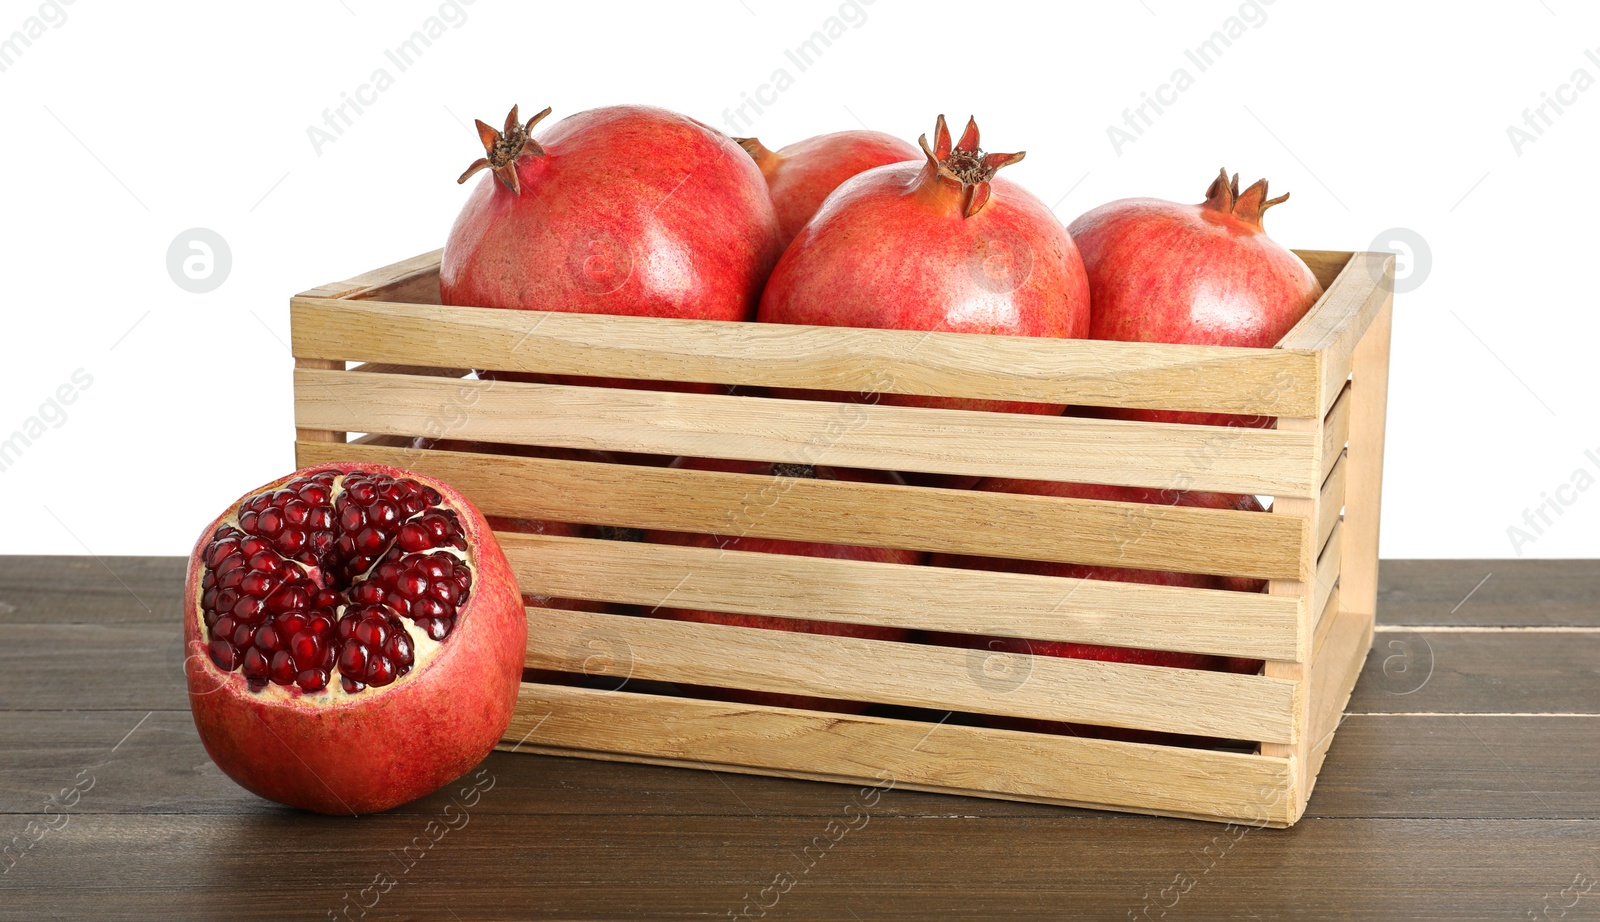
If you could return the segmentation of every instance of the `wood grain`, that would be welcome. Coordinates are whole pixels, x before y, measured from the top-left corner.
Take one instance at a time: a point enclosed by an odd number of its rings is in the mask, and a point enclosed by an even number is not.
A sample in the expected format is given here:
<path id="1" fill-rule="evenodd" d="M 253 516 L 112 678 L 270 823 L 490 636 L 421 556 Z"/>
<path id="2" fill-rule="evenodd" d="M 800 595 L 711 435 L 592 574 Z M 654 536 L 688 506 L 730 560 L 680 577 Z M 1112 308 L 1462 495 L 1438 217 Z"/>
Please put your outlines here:
<path id="1" fill-rule="evenodd" d="M 379 302 L 296 298 L 291 304 L 294 355 L 310 358 L 675 381 L 887 393 L 1264 415 L 1320 416 L 1317 404 L 1318 360 L 1315 354 L 1296 350 L 1041 339 L 1028 337 L 626 317 Z M 446 326 L 451 336 L 435 335 Z"/>
<path id="2" fill-rule="evenodd" d="M 602 388 L 296 369 L 296 425 L 303 429 L 426 436 L 448 419 L 458 421 L 453 437 L 501 443 L 988 476 L 1001 476 L 1167 488 L 1179 483 L 1189 489 L 1311 497 L 1322 483 L 1313 457 L 1321 441 L 1314 433 L 799 401 Z"/>
<path id="3" fill-rule="evenodd" d="M 1264 595 L 1093 580 L 685 547 L 502 533 L 501 540 L 523 592 L 639 605 L 649 609 L 662 606 L 972 634 L 986 634 L 1256 657 L 1297 655 L 1298 603 Z"/>
<path id="4" fill-rule="evenodd" d="M 690 700 L 663 701 L 645 695 L 526 684 L 506 740 L 520 750 L 551 751 L 572 750 L 645 756 L 691 766 L 704 761 L 731 771 L 776 771 L 812 778 L 819 764 L 829 765 L 835 778 L 873 787 L 890 780 L 894 786 L 956 788 L 1024 798 L 1114 804 L 1141 812 L 1185 814 L 1199 801 L 1215 812 L 1280 825 L 1291 819 L 1283 791 L 1293 768 L 1283 761 L 1251 755 L 1094 740 L 941 723 L 936 724 Z M 989 758 L 984 754 L 1004 751 L 1005 758 Z"/>
<path id="5" fill-rule="evenodd" d="M 1268 578 L 1300 575 L 1311 546 L 1308 524 L 1293 517 L 1170 505 L 1114 502 L 744 474 L 401 448 L 362 448 L 305 443 L 298 448 L 302 465 L 337 460 L 368 460 L 429 474 L 453 485 L 489 515 L 695 533 L 839 543 L 1011 558 Z"/>
<path id="6" fill-rule="evenodd" d="M 1321 356 L 1320 416 L 1333 405 L 1349 376 L 1356 347 L 1379 312 L 1392 303 L 1393 253 L 1354 253 L 1348 263 L 1322 297 L 1301 320 L 1278 344 L 1277 348 L 1315 352 Z"/>

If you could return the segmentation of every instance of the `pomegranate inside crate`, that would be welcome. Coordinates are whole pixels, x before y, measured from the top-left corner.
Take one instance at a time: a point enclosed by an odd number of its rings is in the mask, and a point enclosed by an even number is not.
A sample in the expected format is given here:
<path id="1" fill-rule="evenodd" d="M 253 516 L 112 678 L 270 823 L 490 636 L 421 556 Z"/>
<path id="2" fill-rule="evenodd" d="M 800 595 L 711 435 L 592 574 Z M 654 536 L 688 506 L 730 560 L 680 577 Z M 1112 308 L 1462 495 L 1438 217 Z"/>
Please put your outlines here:
<path id="1" fill-rule="evenodd" d="M 524 594 L 572 601 L 569 607 L 529 607 L 528 667 L 557 681 L 524 682 L 507 746 L 529 751 L 872 784 L 1280 826 L 1299 818 L 1368 645 L 1374 608 L 1391 256 L 1300 250 L 1326 293 L 1273 348 L 1150 344 L 477 309 L 439 305 L 437 252 L 292 299 L 299 461 L 376 461 L 423 472 L 455 485 L 491 516 L 609 528 L 608 537 L 509 531 L 499 535 Z M 1272 417 L 1274 428 L 1223 427 L 1098 415 L 1045 416 L 762 396 L 780 388 L 850 394 L 875 388 L 981 400 L 1046 400 L 1079 407 Z M 1116 498 L 910 485 L 618 461 L 619 456 L 708 458 L 943 477 L 1105 485 L 1132 491 Z M 918 566 L 892 560 L 628 540 L 637 530 L 1037 562 L 1038 568 Z M 1021 640 L 1264 663 L 1256 672 L 1042 655 L 1009 645 Z M 904 631 L 901 640 L 650 617 L 664 608 Z M 1270 510 L 1139 501 L 1176 483 L 1188 491 L 1270 498 Z M 477 378 L 469 370 L 630 380 L 632 388 Z M 1048 572 L 1054 565 L 1190 575 L 1131 583 Z M 753 694 L 853 703 L 831 711 L 748 701 Z M 473 452 L 418 446 L 417 438 L 483 443 Z M 950 635 L 1013 640 L 968 647 L 929 642 Z M 692 394 L 646 382 L 733 386 Z M 1226 588 L 1193 584 L 1200 577 L 1235 580 Z"/>

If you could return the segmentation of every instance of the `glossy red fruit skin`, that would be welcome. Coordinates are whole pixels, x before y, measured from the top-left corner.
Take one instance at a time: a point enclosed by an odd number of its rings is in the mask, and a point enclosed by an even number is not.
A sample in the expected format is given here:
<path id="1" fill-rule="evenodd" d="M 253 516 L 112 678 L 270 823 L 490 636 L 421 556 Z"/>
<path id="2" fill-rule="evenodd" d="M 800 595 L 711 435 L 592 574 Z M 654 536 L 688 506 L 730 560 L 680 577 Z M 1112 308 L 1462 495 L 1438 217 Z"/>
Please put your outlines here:
<path id="1" fill-rule="evenodd" d="M 1069 338 L 1083 338 L 1089 331 L 1090 288 L 1075 243 L 1048 207 L 1021 187 L 999 176 L 983 182 L 989 198 L 968 215 L 971 189 L 936 168 L 942 158 L 931 152 L 924 161 L 895 164 L 863 172 L 838 187 L 785 251 L 767 283 L 757 318 L 765 322 Z M 889 394 L 845 396 L 814 392 L 790 395 L 850 399 L 907 406 L 1059 414 L 1063 405 Z M 947 133 L 940 152 L 949 153 Z"/>
<path id="2" fill-rule="evenodd" d="M 481 177 L 449 233 L 441 266 L 441 293 L 444 304 L 694 319 L 745 320 L 752 316 L 766 277 L 779 251 L 777 223 L 760 170 L 731 139 L 686 116 L 653 107 L 627 105 L 588 110 L 561 120 L 537 140 L 545 153 L 521 157 L 515 165 L 522 189 L 516 193 L 490 172 Z"/>
<path id="3" fill-rule="evenodd" d="M 888 133 L 866 130 L 848 130 L 816 136 L 788 145 L 776 151 L 769 151 L 754 138 L 741 140 L 741 145 L 751 154 L 767 181 L 778 220 L 780 245 L 786 249 L 801 229 L 815 214 L 829 194 L 851 177 L 876 167 L 908 161 L 921 161 L 923 154 L 914 146 Z"/>
<path id="4" fill-rule="evenodd" d="M 649 530 L 644 539 L 650 543 L 888 563 L 920 565 L 927 555 L 916 551 L 807 542 L 734 535 L 720 536 Z M 889 641 L 908 641 L 911 632 L 899 628 L 661 607 L 643 614 L 675 620 Z M 860 703 L 808 696 L 738 690 L 694 688 L 699 694 L 747 703 L 843 713 L 859 713 L 867 707 Z M 774 467 L 770 463 L 705 459 L 680 459 L 673 466 L 690 469 L 770 475 Z M 846 469 L 816 468 L 817 478 L 857 482 L 898 483 L 893 474 Z"/>
<path id="5" fill-rule="evenodd" d="M 283 691 L 296 705 L 286 705 L 249 691 L 242 673 L 221 673 L 206 655 L 200 608 L 201 554 L 226 513 L 205 529 L 192 555 L 187 573 L 184 629 L 185 669 L 192 713 L 207 754 L 232 780 L 263 798 L 318 813 L 351 815 L 381 812 L 426 795 L 466 773 L 492 750 L 509 724 L 516 701 L 526 649 L 526 622 L 511 568 L 478 510 L 454 489 L 432 478 L 382 465 L 328 464 L 307 468 L 249 492 L 229 507 L 291 480 L 324 471 L 364 470 L 415 480 L 437 490 L 458 513 L 477 565 L 472 595 L 443 646 L 410 674 L 385 688 L 370 688 L 346 703 L 322 708 L 305 704 L 297 688 Z"/>
<path id="6" fill-rule="evenodd" d="M 1150 198 L 1123 199 L 1096 208 L 1074 220 L 1069 228 L 1083 258 L 1092 294 L 1090 339 L 1136 342 L 1217 345 L 1266 348 L 1277 344 L 1323 293 L 1314 275 L 1299 257 L 1270 238 L 1261 226 L 1261 213 L 1268 205 L 1264 180 L 1239 196 L 1235 176 L 1232 191 L 1214 183 L 1204 204 L 1184 204 Z M 1117 418 L 1265 428 L 1273 425 L 1273 418 L 1144 410 L 1108 410 L 1105 415 Z"/>

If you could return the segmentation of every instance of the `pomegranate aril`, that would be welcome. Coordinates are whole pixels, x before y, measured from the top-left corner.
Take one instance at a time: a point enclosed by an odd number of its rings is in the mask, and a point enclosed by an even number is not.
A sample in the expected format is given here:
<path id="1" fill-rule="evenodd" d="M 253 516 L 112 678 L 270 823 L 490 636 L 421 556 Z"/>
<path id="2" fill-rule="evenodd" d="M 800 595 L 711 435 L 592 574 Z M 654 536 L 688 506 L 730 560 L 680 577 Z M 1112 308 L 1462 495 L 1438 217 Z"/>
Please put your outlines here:
<path id="1" fill-rule="evenodd" d="M 372 605 L 381 604 L 385 600 L 387 593 L 383 586 L 375 582 L 368 581 L 356 585 L 351 591 L 350 598 L 353 603 L 363 605 Z"/>
<path id="2" fill-rule="evenodd" d="M 280 685 L 289 685 L 294 683 L 298 675 L 299 671 L 296 667 L 293 659 L 289 653 L 284 651 L 280 651 L 273 654 L 270 661 L 270 675 L 273 682 Z"/>
<path id="3" fill-rule="evenodd" d="M 289 612 L 303 611 L 309 608 L 311 600 L 309 593 L 295 584 L 290 584 L 281 588 L 267 599 L 268 610 L 279 615 Z"/>
<path id="4" fill-rule="evenodd" d="M 230 609 L 235 618 L 248 622 L 255 622 L 260 620 L 264 613 L 264 603 L 257 596 L 244 596 Z"/>
<path id="5" fill-rule="evenodd" d="M 305 616 L 298 614 L 290 614 L 277 617 L 271 624 L 283 638 L 291 638 L 304 628 L 306 621 Z"/>
<path id="6" fill-rule="evenodd" d="M 217 639 L 210 642 L 207 647 L 207 651 L 214 664 L 220 669 L 230 672 L 238 668 L 241 664 L 242 660 L 237 649 L 225 640 Z"/>
<path id="7" fill-rule="evenodd" d="M 365 680 L 369 685 L 376 687 L 386 686 L 395 680 L 395 666 L 387 659 L 379 655 L 371 659 L 367 665 Z"/>
<path id="8" fill-rule="evenodd" d="M 376 492 L 371 483 L 364 479 L 353 476 L 345 482 L 345 495 L 355 502 L 362 505 L 369 505 L 376 497 Z"/>
<path id="9" fill-rule="evenodd" d="M 319 669 L 308 669 L 300 672 L 296 678 L 297 683 L 302 690 L 308 692 L 319 691 L 326 687 L 329 676 L 325 670 Z"/>
<path id="10" fill-rule="evenodd" d="M 408 666 L 413 662 L 414 654 L 411 641 L 408 635 L 402 631 L 392 635 L 383 646 L 382 653 L 398 666 Z"/>
<path id="11" fill-rule="evenodd" d="M 238 626 L 239 622 L 232 615 L 224 615 L 217 619 L 213 626 L 213 636 L 227 638 L 231 637 Z"/>
<path id="12" fill-rule="evenodd" d="M 298 526 L 306 524 L 311 511 L 311 506 L 297 496 L 285 502 L 282 508 L 282 514 L 288 524 Z"/>
<path id="13" fill-rule="evenodd" d="M 366 687 L 364 683 L 353 679 L 348 676 L 341 677 L 341 686 L 346 693 L 353 694 L 362 691 Z"/>
<path id="14" fill-rule="evenodd" d="M 297 661 L 305 663 L 315 663 L 321 660 L 322 646 L 322 639 L 315 633 L 309 630 L 303 629 L 294 634 L 290 640 L 289 649 L 293 654 Z"/>
<path id="15" fill-rule="evenodd" d="M 435 599 L 448 604 L 452 604 L 459 598 L 460 590 L 453 581 L 441 581 L 430 586 L 430 593 Z"/>
<path id="16" fill-rule="evenodd" d="M 401 595 L 408 599 L 416 600 L 427 592 L 429 585 L 428 578 L 415 570 L 404 574 L 396 582 L 395 587 Z"/>
<path id="17" fill-rule="evenodd" d="M 248 532 L 256 532 L 258 513 L 252 510 L 248 510 L 241 513 L 239 519 L 239 524 L 240 528 Z"/>
<path id="18" fill-rule="evenodd" d="M 425 550 L 433 546 L 430 533 L 422 526 L 415 522 L 407 522 L 400 530 L 397 543 L 402 550 L 409 553 Z"/>
<path id="19" fill-rule="evenodd" d="M 263 599 L 275 591 L 281 584 L 278 577 L 256 570 L 248 573 L 240 583 L 239 589 L 248 596 Z"/>
<path id="20" fill-rule="evenodd" d="M 356 625 L 353 638 L 366 648 L 380 648 L 388 638 L 389 632 L 387 626 L 381 621 L 369 618 L 363 620 Z"/>
<path id="21" fill-rule="evenodd" d="M 283 637 L 273 624 L 268 624 L 261 627 L 256 631 L 255 640 L 256 647 L 267 652 L 279 651 L 283 649 Z"/>
<path id="22" fill-rule="evenodd" d="M 452 626 L 451 619 L 439 618 L 423 618 L 415 621 L 416 625 L 425 632 L 430 639 L 437 641 L 443 641 L 448 635 Z"/>
<path id="23" fill-rule="evenodd" d="M 291 556 L 299 553 L 307 546 L 308 534 L 303 528 L 296 526 L 285 527 L 278 537 L 278 549 L 284 553 Z"/>
<path id="24" fill-rule="evenodd" d="M 252 647 L 256 630 L 252 624 L 242 623 L 235 628 L 230 638 L 233 644 L 241 650 Z"/>
<path id="25" fill-rule="evenodd" d="M 454 613 L 452 608 L 435 598 L 425 598 L 417 600 L 412 606 L 410 614 L 414 619 L 450 617 Z"/>
<path id="26" fill-rule="evenodd" d="M 270 664 L 266 657 L 259 650 L 252 648 L 244 654 L 243 671 L 254 691 L 265 685 L 270 673 Z"/>
<path id="27" fill-rule="evenodd" d="M 358 642 L 346 641 L 338 657 L 339 670 L 342 675 L 359 677 L 364 673 L 367 662 L 367 650 Z"/>

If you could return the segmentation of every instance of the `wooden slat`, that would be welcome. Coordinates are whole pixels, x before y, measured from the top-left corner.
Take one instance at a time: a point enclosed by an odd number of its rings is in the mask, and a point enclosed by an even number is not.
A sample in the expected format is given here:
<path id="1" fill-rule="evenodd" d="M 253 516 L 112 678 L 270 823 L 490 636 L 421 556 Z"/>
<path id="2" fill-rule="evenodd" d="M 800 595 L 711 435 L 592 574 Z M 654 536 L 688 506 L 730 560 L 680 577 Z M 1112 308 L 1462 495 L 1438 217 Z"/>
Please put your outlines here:
<path id="1" fill-rule="evenodd" d="M 1354 351 L 1352 388 L 1351 427 L 1346 495 L 1348 531 L 1346 542 L 1348 562 L 1344 574 L 1344 606 L 1371 617 L 1375 614 L 1388 374 L 1392 307 L 1386 302 Z"/>
<path id="2" fill-rule="evenodd" d="M 336 427 L 297 426 L 296 437 L 299 442 L 310 443 L 345 443 L 347 436 L 347 430 Z M 301 370 L 310 370 L 322 372 L 341 372 L 345 366 L 343 361 L 300 358 L 295 358 L 295 366 L 297 375 Z M 355 431 L 364 431 L 355 426 Z"/>
<path id="3" fill-rule="evenodd" d="M 1182 482 L 1188 489 L 1309 497 L 1319 490 L 1318 433 L 906 408 L 493 381 L 459 380 L 297 369 L 295 379 L 297 425 L 303 428 L 418 436 L 446 417 L 461 424 L 451 430 L 457 438 L 507 443 L 753 460 L 771 460 L 921 472 L 1048 479 L 1163 488 Z"/>
<path id="4" fill-rule="evenodd" d="M 1310 763 L 1307 767 L 1307 784 L 1314 785 L 1362 666 L 1372 640 L 1372 623 L 1365 614 L 1339 611 L 1323 646 L 1312 665 L 1310 687 L 1311 718 L 1307 742 Z"/>
<path id="5" fill-rule="evenodd" d="M 922 332 L 534 312 L 367 301 L 295 300 L 291 303 L 294 352 L 297 356 L 406 364 L 875 393 L 900 393 L 1085 405 L 1291 416 L 1318 416 L 1319 356 L 1302 350 L 1110 342 L 939 332 Z"/>
<path id="6" fill-rule="evenodd" d="M 1316 352 L 1321 356 L 1320 416 L 1330 408 L 1350 376 L 1352 360 L 1357 344 L 1380 311 L 1392 301 L 1391 287 L 1395 254 L 1364 252 L 1354 254 L 1334 282 L 1307 314 L 1278 344 L 1278 348 Z"/>
<path id="7" fill-rule="evenodd" d="M 1328 538 L 1341 516 L 1346 492 L 1346 477 L 1347 467 L 1344 462 L 1346 455 L 1343 451 L 1336 456 L 1335 462 L 1322 487 L 1317 506 L 1318 521 L 1314 533 L 1317 539 L 1314 546 L 1320 549 L 1327 545 Z"/>
<path id="8" fill-rule="evenodd" d="M 380 363 L 363 363 L 349 367 L 349 371 L 376 374 L 405 374 L 452 378 L 463 378 L 472 371 L 468 368 L 441 368 L 411 365 L 403 365 Z"/>
<path id="9" fill-rule="evenodd" d="M 367 298 L 379 292 L 390 292 L 421 280 L 432 279 L 433 300 L 437 303 L 439 265 L 444 250 L 438 249 L 361 274 L 344 281 L 329 283 L 297 295 L 296 299 Z"/>
<path id="10" fill-rule="evenodd" d="M 1255 822 L 1280 824 L 1288 821 L 1289 764 L 1259 756 L 969 727 L 682 699 L 666 699 L 623 692 L 607 693 L 567 687 L 524 684 L 507 740 L 581 755 L 604 753 L 672 760 L 677 764 L 713 763 L 721 766 L 876 784 L 890 776 L 898 785 L 954 787 L 1015 797 L 1110 805 L 1147 812 L 1248 818 Z"/>
<path id="11" fill-rule="evenodd" d="M 1336 584 L 1327 599 L 1313 626 L 1312 657 L 1313 661 L 1325 642 L 1339 609 L 1339 590 Z"/>
<path id="12" fill-rule="evenodd" d="M 1346 384 L 1333 406 L 1327 413 L 1323 423 L 1322 434 L 1323 478 L 1325 481 L 1333 466 L 1344 453 L 1344 449 L 1349 437 L 1350 386 Z"/>
<path id="13" fill-rule="evenodd" d="M 1298 603 L 1265 595 L 1007 573 L 533 535 L 499 534 L 522 591 L 557 597 L 764 615 L 958 633 L 985 634 L 1251 657 L 1292 659 L 1297 653 Z"/>
<path id="14" fill-rule="evenodd" d="M 1311 610 L 1314 618 L 1316 614 L 1322 612 L 1329 598 L 1340 581 L 1342 573 L 1344 534 L 1345 527 L 1341 521 L 1336 521 L 1329 538 L 1318 559 L 1315 579 L 1311 594 Z"/>
<path id="15" fill-rule="evenodd" d="M 1292 251 L 1306 263 L 1324 289 L 1329 288 L 1354 254 L 1348 251 L 1304 250 L 1296 250 Z"/>
<path id="16" fill-rule="evenodd" d="M 1094 724 L 1234 739 L 1292 742 L 1295 731 L 1290 715 L 1302 692 L 1296 684 L 1255 676 L 999 652 L 553 609 L 529 608 L 528 667 L 779 693 Z M 592 656 L 588 642 L 602 637 L 624 653 L 600 660 Z M 1006 681 L 988 681 L 990 665 L 1004 670 Z"/>
<path id="17" fill-rule="evenodd" d="M 1300 577 L 1313 546 L 1308 522 L 1288 516 L 1178 506 L 1098 501 L 795 478 L 399 448 L 363 448 L 301 445 L 301 462 L 360 460 L 394 465 L 438 477 L 465 493 L 485 514 L 622 527 L 840 543 L 976 555 L 1262 578 Z"/>

